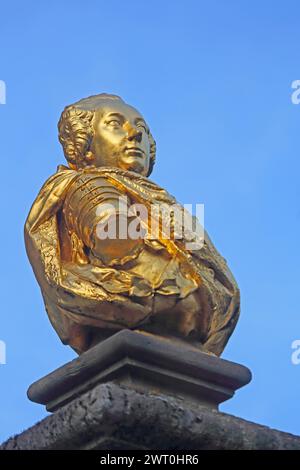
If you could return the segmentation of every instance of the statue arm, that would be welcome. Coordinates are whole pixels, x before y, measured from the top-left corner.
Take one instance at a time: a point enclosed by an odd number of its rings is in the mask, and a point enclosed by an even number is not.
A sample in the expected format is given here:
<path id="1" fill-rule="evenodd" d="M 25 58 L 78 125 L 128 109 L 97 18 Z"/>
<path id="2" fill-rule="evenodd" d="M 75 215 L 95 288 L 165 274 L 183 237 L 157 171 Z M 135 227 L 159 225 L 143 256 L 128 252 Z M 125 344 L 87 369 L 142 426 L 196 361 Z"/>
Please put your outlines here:
<path id="1" fill-rule="evenodd" d="M 128 216 L 127 212 L 130 205 L 129 199 L 124 197 L 116 187 L 103 178 L 98 177 L 83 185 L 77 182 L 78 187 L 71 189 L 71 196 L 66 199 L 64 211 L 68 221 L 67 225 L 72 226 L 71 232 L 73 229 L 87 248 L 91 251 L 92 255 L 108 266 L 117 265 L 121 265 L 138 255 L 142 247 L 142 239 L 132 239 L 128 237 L 128 225 L 134 216 Z"/>

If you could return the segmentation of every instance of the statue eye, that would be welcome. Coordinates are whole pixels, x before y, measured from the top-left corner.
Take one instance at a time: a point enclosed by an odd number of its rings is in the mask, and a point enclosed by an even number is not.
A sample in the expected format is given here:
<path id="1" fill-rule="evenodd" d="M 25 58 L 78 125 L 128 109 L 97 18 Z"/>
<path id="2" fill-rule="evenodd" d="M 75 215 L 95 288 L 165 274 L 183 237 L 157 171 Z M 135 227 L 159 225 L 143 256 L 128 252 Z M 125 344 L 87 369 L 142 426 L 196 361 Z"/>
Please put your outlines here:
<path id="1" fill-rule="evenodd" d="M 148 132 L 148 130 L 146 126 L 143 122 L 139 122 L 138 124 L 137 122 L 137 126 L 138 128 L 142 128 L 145 132 Z"/>
<path id="2" fill-rule="evenodd" d="M 115 119 L 109 121 L 106 123 L 115 128 L 120 127 L 121 124 L 119 120 Z"/>

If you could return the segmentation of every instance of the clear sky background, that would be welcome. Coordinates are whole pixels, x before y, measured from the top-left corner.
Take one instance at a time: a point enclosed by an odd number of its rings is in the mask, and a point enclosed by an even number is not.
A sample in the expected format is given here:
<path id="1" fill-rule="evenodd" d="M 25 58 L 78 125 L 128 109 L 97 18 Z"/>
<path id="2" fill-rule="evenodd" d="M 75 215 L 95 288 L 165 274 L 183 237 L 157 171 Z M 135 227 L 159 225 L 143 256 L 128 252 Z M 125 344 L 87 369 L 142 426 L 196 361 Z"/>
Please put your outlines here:
<path id="1" fill-rule="evenodd" d="M 57 138 L 57 122 L 64 106 L 83 97 L 102 92 L 117 93 L 143 113 L 157 142 L 157 163 L 151 178 L 164 187 L 182 203 L 204 203 L 206 228 L 217 248 L 227 260 L 241 288 L 242 308 L 240 321 L 222 357 L 247 365 L 253 372 L 253 381 L 221 407 L 223 411 L 282 430 L 300 434 L 299 411 L 300 367 L 291 363 L 291 341 L 300 338 L 300 308 L 299 304 L 300 260 L 299 252 L 300 218 L 299 191 L 300 107 L 291 103 L 291 82 L 300 78 L 300 5 L 298 1 L 236 0 L 207 2 L 196 0 L 106 1 L 98 0 L 0 1 L 0 77 L 7 85 L 7 105 L 0 105 L 1 217 L 0 245 L 1 249 L 0 285 L 1 295 L 0 339 L 7 343 L 7 365 L 0 365 L 0 441 L 29 427 L 46 415 L 44 408 L 27 400 L 26 391 L 31 383 L 76 356 L 71 349 L 61 344 L 47 318 L 39 289 L 26 256 L 23 239 L 23 225 L 30 207 L 42 184 L 64 160 Z"/>

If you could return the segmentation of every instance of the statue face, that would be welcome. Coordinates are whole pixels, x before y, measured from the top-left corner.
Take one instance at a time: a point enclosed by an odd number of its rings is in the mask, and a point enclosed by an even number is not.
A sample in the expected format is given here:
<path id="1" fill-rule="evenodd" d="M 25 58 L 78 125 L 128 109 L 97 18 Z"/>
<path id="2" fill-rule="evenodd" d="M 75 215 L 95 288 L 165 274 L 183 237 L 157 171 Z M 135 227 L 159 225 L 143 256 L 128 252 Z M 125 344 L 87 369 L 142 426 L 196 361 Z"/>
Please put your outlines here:
<path id="1" fill-rule="evenodd" d="M 147 175 L 149 169 L 150 159 L 150 145 L 148 133 L 148 126 L 139 112 L 132 107 L 121 102 L 117 101 L 108 100 L 96 111 L 94 123 L 94 137 L 91 145 L 91 149 L 93 156 L 91 163 L 97 167 L 103 166 L 110 167 L 117 167 L 126 170 L 134 171 L 143 175 Z"/>

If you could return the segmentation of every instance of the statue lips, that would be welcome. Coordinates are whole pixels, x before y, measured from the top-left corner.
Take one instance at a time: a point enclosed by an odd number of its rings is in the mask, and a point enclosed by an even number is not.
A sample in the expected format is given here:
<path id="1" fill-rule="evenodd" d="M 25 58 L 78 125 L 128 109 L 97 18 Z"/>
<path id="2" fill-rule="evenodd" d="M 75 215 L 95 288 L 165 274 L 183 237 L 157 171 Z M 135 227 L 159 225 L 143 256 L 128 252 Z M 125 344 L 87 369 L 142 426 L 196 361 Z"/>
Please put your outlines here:
<path id="1" fill-rule="evenodd" d="M 143 157 L 145 153 L 144 150 L 136 146 L 128 147 L 129 146 L 125 147 L 125 153 L 130 156 L 136 156 Z"/>

